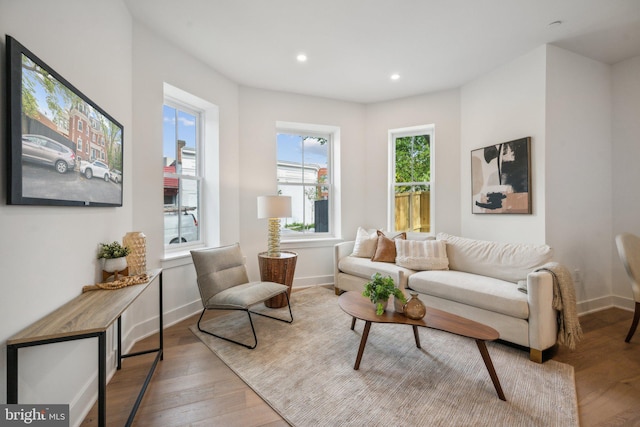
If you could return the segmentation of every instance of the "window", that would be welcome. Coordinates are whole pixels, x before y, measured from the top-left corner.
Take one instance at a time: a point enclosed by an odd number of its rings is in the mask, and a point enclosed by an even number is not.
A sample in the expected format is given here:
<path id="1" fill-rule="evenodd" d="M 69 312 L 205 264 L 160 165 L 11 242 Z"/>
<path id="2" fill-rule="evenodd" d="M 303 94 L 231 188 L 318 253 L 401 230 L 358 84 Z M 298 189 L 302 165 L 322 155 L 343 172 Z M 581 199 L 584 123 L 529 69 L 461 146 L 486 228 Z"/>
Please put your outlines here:
<path id="1" fill-rule="evenodd" d="M 82 150 L 82 138 L 78 137 L 77 140 L 77 150 L 81 152 Z"/>
<path id="2" fill-rule="evenodd" d="M 413 128 L 398 129 L 390 131 L 390 181 L 392 182 L 389 205 L 390 229 L 398 231 L 429 232 L 433 231 L 432 210 L 432 197 L 433 183 L 431 177 L 431 173 L 433 165 L 433 142 L 434 126 L 420 126 Z"/>
<path id="3" fill-rule="evenodd" d="M 165 100 L 163 115 L 164 199 L 164 245 L 177 245 L 192 244 L 201 242 L 200 221 L 202 217 L 200 206 L 201 191 L 203 179 L 202 167 L 200 160 L 202 133 L 201 129 L 202 123 L 201 112 L 186 105 L 170 100 Z"/>
<path id="4" fill-rule="evenodd" d="M 78 131 L 82 132 L 83 130 L 83 124 L 82 120 L 78 120 Z"/>
<path id="5" fill-rule="evenodd" d="M 288 123 L 278 123 L 277 138 L 277 188 L 278 194 L 292 197 L 292 217 L 281 220 L 282 228 L 282 241 L 304 238 L 333 237 L 338 233 L 336 217 L 336 182 L 334 153 L 338 138 L 338 129 L 334 127 Z"/>

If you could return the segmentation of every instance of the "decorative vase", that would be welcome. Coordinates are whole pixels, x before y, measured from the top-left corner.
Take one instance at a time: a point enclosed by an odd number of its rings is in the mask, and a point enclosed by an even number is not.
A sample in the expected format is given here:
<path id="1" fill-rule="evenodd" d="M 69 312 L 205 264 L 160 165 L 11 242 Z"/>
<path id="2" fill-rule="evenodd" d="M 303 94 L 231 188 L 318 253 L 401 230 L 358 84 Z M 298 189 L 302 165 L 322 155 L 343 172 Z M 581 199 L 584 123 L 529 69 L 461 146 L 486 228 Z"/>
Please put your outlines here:
<path id="1" fill-rule="evenodd" d="M 136 231 L 126 233 L 123 239 L 123 246 L 128 247 L 130 251 L 126 258 L 129 269 L 129 275 L 136 275 L 146 273 L 146 237 L 143 232 Z"/>
<path id="2" fill-rule="evenodd" d="M 417 320 L 421 319 L 425 316 L 426 312 L 426 307 L 418 297 L 418 294 L 414 292 L 411 292 L 411 298 L 404 306 L 404 312 L 405 316 L 411 319 Z"/>
<path id="3" fill-rule="evenodd" d="M 404 303 L 398 298 L 394 296 L 394 311 L 399 314 L 403 314 L 404 312 L 404 305 L 407 303 Z"/>
<path id="4" fill-rule="evenodd" d="M 112 273 L 123 271 L 127 266 L 127 257 L 120 257 L 118 258 L 110 258 L 104 259 L 103 270 L 107 272 Z"/>

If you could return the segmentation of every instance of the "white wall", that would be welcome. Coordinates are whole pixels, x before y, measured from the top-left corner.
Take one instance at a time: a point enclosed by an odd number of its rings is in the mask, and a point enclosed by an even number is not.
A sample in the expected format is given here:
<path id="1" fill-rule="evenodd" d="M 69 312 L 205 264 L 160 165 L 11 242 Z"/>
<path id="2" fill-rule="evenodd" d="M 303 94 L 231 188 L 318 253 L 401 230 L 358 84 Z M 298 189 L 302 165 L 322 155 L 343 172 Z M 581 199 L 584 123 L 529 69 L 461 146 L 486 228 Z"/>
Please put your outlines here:
<path id="1" fill-rule="evenodd" d="M 364 107 L 360 104 L 251 88 L 240 87 L 240 174 L 241 178 L 240 213 L 239 219 L 241 224 L 240 237 L 243 250 L 248 260 L 247 265 L 251 279 L 259 279 L 257 254 L 267 249 L 267 220 L 257 220 L 257 196 L 275 194 L 277 188 L 276 175 L 276 121 L 332 126 L 340 127 L 341 196 L 339 195 L 342 214 L 342 238 L 349 240 L 353 238 L 358 225 L 366 213 L 365 209 L 366 191 L 366 167 L 364 160 L 366 148 L 364 140 Z M 340 239 L 311 244 L 301 243 L 283 243 L 280 248 L 297 252 L 298 256 L 294 281 L 294 286 L 333 283 L 333 246 Z"/>
<path id="2" fill-rule="evenodd" d="M 92 2 L 90 8 L 84 0 L 39 1 L 35 0 L 0 0 L 0 33 L 13 36 L 124 126 L 125 179 L 123 208 L 103 208 L 6 206 L 6 171 L 3 163 L 1 176 L 0 230 L 4 243 L 0 251 L 2 296 L 0 300 L 0 342 L 4 343 L 13 334 L 80 294 L 82 286 L 98 281 L 100 268 L 95 258 L 98 243 L 121 239 L 132 227 L 132 194 L 131 165 L 133 124 L 131 101 L 132 85 L 131 70 L 132 52 L 130 16 L 122 1 Z M 19 402 L 71 403 L 71 424 L 81 421 L 81 411 L 88 400 L 97 395 L 94 381 L 97 376 L 97 340 L 81 341 L 20 350 Z M 0 353 L 0 401 L 6 402 L 6 352 L 4 344 Z M 5 55 L 2 51 L 0 67 L 0 80 L 5 81 Z M 0 104 L 0 117 L 6 117 L 5 102 Z M 5 135 L 5 120 L 0 120 L 0 134 Z M 80 391 L 89 386 L 85 394 Z"/>
<path id="3" fill-rule="evenodd" d="M 612 237 L 621 232 L 630 232 L 640 236 L 640 192 L 636 187 L 640 181 L 640 169 L 637 164 L 640 157 L 640 56 L 615 64 L 612 68 L 613 123 L 612 130 L 613 139 L 612 162 L 612 170 L 613 228 Z M 612 292 L 615 304 L 633 309 L 633 298 L 629 281 L 614 246 L 612 257 L 613 261 Z"/>
<path id="4" fill-rule="evenodd" d="M 550 45 L 547 52 L 546 121 L 546 196 L 546 240 L 554 249 L 556 258 L 573 271 L 577 269 L 580 273 L 576 275 L 575 286 L 581 312 L 609 306 L 611 287 L 611 254 L 614 249 L 611 235 L 612 217 L 611 176 L 611 73 L 608 65 Z"/>
<path id="5" fill-rule="evenodd" d="M 365 133 L 366 137 L 366 157 L 359 159 L 365 163 L 366 183 L 365 189 L 366 214 L 357 225 L 369 228 L 387 229 L 388 220 L 388 179 L 389 151 L 388 130 L 430 124 L 435 124 L 434 148 L 435 166 L 432 176 L 434 184 L 434 204 L 435 208 L 433 233 L 444 232 L 460 234 L 460 92 L 456 89 L 445 91 L 367 105 Z M 355 230 L 352 230 L 351 239 L 355 238 Z"/>
<path id="6" fill-rule="evenodd" d="M 134 149 L 135 168 L 132 175 L 134 182 L 133 213 L 133 228 L 147 234 L 147 264 L 151 267 L 162 267 L 164 271 L 164 324 L 171 324 L 202 309 L 190 255 L 187 250 L 165 257 L 164 253 L 163 232 L 164 222 L 161 208 L 163 204 L 162 177 L 162 111 L 165 82 L 219 108 L 219 141 L 213 144 L 209 134 L 204 151 L 207 159 L 219 159 L 218 165 L 208 161 L 206 172 L 209 183 L 221 178 L 219 193 L 208 187 L 203 190 L 210 199 L 217 198 L 222 202 L 219 212 L 209 205 L 203 223 L 207 223 L 207 242 L 210 246 L 232 243 L 239 240 L 239 159 L 238 136 L 238 85 L 234 83 L 135 21 L 133 27 L 133 113 L 135 122 Z M 127 313 L 125 345 L 130 345 L 134 340 L 157 331 L 157 292 L 144 293 L 136 309 Z M 217 219 L 222 225 L 218 232 L 212 228 Z"/>
<path id="7" fill-rule="evenodd" d="M 461 233 L 466 237 L 508 242 L 545 243 L 545 127 L 545 77 L 546 47 L 542 46 L 463 86 L 461 90 L 461 136 L 460 151 L 461 173 L 461 190 L 459 194 L 461 206 Z M 533 215 L 507 214 L 471 214 L 471 197 L 470 152 L 475 149 L 524 137 L 531 137 L 532 203 Z"/>

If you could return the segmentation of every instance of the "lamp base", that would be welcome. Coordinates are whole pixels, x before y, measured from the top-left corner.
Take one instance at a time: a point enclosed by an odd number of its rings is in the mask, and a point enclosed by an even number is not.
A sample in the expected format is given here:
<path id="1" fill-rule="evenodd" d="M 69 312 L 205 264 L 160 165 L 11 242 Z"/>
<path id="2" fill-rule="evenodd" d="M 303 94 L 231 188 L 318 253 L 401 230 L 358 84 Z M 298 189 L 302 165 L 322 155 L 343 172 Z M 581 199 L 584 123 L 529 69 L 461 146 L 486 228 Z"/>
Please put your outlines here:
<path id="1" fill-rule="evenodd" d="M 268 218 L 268 246 L 267 255 L 271 257 L 276 257 L 280 255 L 280 218 Z"/>

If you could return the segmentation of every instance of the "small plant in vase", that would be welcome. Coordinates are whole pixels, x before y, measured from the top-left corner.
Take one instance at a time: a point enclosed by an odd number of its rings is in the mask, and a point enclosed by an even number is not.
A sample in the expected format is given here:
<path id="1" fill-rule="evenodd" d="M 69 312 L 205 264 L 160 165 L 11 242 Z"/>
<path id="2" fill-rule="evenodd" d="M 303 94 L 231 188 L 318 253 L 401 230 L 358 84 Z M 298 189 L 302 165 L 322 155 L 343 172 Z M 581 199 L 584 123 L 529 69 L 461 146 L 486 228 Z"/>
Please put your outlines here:
<path id="1" fill-rule="evenodd" d="M 119 242 L 115 241 L 111 243 L 101 243 L 100 246 L 97 257 L 99 259 L 104 259 L 103 270 L 109 272 L 116 272 L 124 270 L 127 266 L 126 257 L 130 253 L 130 249 L 126 246 L 122 246 Z"/>
<path id="2" fill-rule="evenodd" d="M 406 298 L 400 289 L 396 287 L 392 278 L 388 276 L 384 277 L 379 273 L 375 273 L 372 277 L 371 281 L 366 283 L 364 291 L 362 295 L 369 298 L 376 306 L 376 314 L 381 316 L 384 312 L 389 298 L 392 295 L 402 301 L 403 304 L 407 302 Z"/>

